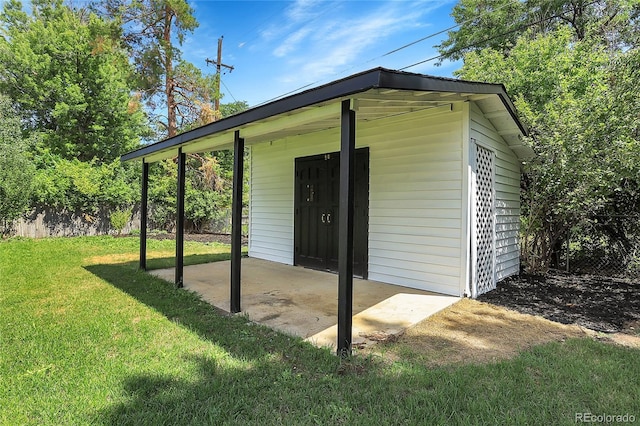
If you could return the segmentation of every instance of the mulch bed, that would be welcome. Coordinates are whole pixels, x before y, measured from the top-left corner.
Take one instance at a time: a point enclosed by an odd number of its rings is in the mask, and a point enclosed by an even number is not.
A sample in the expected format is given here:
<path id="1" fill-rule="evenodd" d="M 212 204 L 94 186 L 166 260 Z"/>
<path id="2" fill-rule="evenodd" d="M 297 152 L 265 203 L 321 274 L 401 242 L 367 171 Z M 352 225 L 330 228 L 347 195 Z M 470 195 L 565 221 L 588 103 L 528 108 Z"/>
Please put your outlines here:
<path id="1" fill-rule="evenodd" d="M 575 324 L 592 330 L 609 333 L 622 332 L 637 334 L 640 326 L 640 280 L 611 278 L 593 275 L 582 275 L 570 274 L 559 271 L 552 271 L 544 275 L 523 275 L 509 278 L 498 284 L 498 288 L 481 296 L 478 300 L 506 307 L 522 313 L 542 316 L 549 320 L 565 324 Z"/>

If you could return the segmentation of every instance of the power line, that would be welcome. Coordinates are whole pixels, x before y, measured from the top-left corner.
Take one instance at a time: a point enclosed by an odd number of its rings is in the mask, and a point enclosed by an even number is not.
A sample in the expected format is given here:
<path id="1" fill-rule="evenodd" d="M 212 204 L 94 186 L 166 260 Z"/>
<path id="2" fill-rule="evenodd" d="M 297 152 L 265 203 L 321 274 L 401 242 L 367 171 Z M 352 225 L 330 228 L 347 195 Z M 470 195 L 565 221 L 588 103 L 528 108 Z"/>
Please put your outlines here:
<path id="1" fill-rule="evenodd" d="M 305 85 L 298 88 L 257 104 L 256 106 L 262 105 L 278 99 L 308 87 L 317 84 L 322 80 L 318 80 L 311 83 Z M 327 14 L 330 10 L 329 8 L 325 8 L 325 10 L 318 14 L 310 20 L 304 23 L 308 25 L 308 24 L 315 21 L 321 17 Z M 300 29 L 296 29 L 279 38 L 282 40 L 285 40 Z M 260 35 L 259 33 L 249 41 L 242 43 L 246 44 L 258 38 Z M 280 12 L 273 13 L 275 14 L 270 15 L 269 20 Z M 290 6 L 285 6 L 281 11 L 285 10 Z M 245 35 L 251 33 L 251 31 L 245 32 Z M 229 94 L 235 99 L 229 90 Z M 225 88 L 227 87 L 220 79 Z M 207 59 L 207 62 L 211 61 Z M 231 71 L 233 68 L 231 66 Z"/>
<path id="2" fill-rule="evenodd" d="M 314 85 L 322 81 L 323 80 L 318 80 L 300 87 L 293 90 L 277 96 L 275 97 L 262 102 L 254 106 L 260 106 L 268 103 L 286 96 L 297 92 L 301 90 Z"/>
<path id="3" fill-rule="evenodd" d="M 237 100 L 231 92 L 227 86 L 221 78 L 220 81 L 225 88 L 227 92 L 232 98 L 235 102 L 239 102 Z"/>
<path id="4" fill-rule="evenodd" d="M 536 21 L 520 25 L 510 30 L 500 34 L 486 38 L 459 48 L 450 50 L 443 54 L 437 55 L 412 64 L 398 69 L 401 71 L 438 59 L 444 58 L 445 56 L 457 53 L 466 49 L 480 46 L 489 41 L 514 33 L 556 18 L 562 18 L 566 11 L 561 12 L 563 13 L 553 15 Z M 598 0 L 594 0 L 584 5 L 585 8 L 598 2 Z"/>
<path id="5" fill-rule="evenodd" d="M 409 47 L 437 36 L 468 23 L 500 10 L 508 6 L 513 6 L 515 3 L 506 3 L 501 6 L 491 10 L 487 10 L 457 24 L 433 33 L 394 49 L 374 58 L 332 74 L 331 76 L 341 75 L 353 69 L 398 52 Z M 405 70 L 424 63 L 443 58 L 448 54 L 452 54 L 471 47 L 475 47 L 492 40 L 521 30 L 558 17 L 562 17 L 566 11 L 564 11 L 560 14 L 554 15 L 528 24 L 524 24 L 501 34 L 484 39 L 459 48 L 451 50 L 443 54 L 437 55 L 426 59 L 401 68 L 398 70 Z M 260 103 L 257 105 L 262 105 L 273 101 L 307 88 L 323 81 L 327 78 L 317 80 Z M 594 0 L 584 5 L 586 7 L 595 4 L 599 0 Z"/>
<path id="6" fill-rule="evenodd" d="M 451 26 L 447 28 L 432 34 L 430 34 L 422 38 L 409 43 L 388 52 L 380 56 L 379 58 L 385 57 L 411 46 L 427 40 L 436 36 L 442 34 L 462 25 L 462 24 L 467 22 L 466 20 L 465 22 Z"/>
<path id="7" fill-rule="evenodd" d="M 366 64 L 390 55 L 427 40 L 435 37 L 456 28 L 468 23 L 474 20 L 481 18 L 486 15 L 490 13 L 494 13 L 508 6 L 514 5 L 512 3 L 506 3 L 501 6 L 491 10 L 487 10 L 479 14 L 459 23 L 433 33 L 394 49 L 374 58 L 367 61 L 361 64 Z M 357 66 L 350 67 L 348 70 L 355 68 Z"/>
<path id="8" fill-rule="evenodd" d="M 332 74 L 332 76 L 341 75 L 353 69 L 390 55 L 414 45 L 435 37 L 476 19 L 480 18 L 489 13 L 492 13 L 508 6 L 512 3 L 508 3 L 490 11 L 486 11 L 453 26 L 435 32 L 387 52 L 381 55 L 368 60 L 357 65 L 352 66 Z M 257 105 L 262 105 L 297 92 L 308 87 L 324 81 L 322 79 L 310 83 L 260 103 Z M 324 13 L 314 18 L 315 21 L 319 16 L 324 15 Z"/>

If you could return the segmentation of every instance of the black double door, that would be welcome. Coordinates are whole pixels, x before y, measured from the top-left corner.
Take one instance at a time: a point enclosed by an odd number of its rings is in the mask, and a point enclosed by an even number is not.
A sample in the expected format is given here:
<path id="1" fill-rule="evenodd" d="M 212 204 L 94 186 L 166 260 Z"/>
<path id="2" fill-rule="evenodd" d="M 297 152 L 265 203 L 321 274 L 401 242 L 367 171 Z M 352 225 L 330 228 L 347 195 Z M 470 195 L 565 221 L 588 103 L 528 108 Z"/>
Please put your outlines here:
<path id="1" fill-rule="evenodd" d="M 297 158 L 295 162 L 295 217 L 294 230 L 295 248 L 294 263 L 298 265 L 315 269 L 334 271 L 338 271 L 338 251 L 339 229 L 338 225 L 340 165 L 339 153 L 330 153 L 317 156 Z M 356 149 L 355 169 L 354 222 L 354 259 L 353 270 L 355 276 L 366 278 L 367 274 L 368 254 L 367 246 L 368 240 L 368 204 L 369 182 L 369 148 Z"/>

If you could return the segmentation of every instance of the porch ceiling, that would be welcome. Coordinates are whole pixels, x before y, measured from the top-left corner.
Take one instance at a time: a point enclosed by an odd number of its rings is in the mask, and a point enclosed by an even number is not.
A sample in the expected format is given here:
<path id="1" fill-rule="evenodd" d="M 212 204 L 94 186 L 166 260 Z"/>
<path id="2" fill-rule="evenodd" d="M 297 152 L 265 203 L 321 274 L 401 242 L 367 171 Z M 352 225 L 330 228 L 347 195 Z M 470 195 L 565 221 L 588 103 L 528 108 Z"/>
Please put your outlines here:
<path id="1" fill-rule="evenodd" d="M 340 106 L 342 101 L 349 99 L 360 123 L 430 109 L 452 109 L 454 103 L 474 100 L 500 134 L 520 158 L 531 157 L 532 151 L 520 141 L 526 131 L 515 115 L 515 111 L 502 86 L 482 83 L 465 82 L 377 69 L 253 109 L 175 137 L 140 149 L 123 156 L 123 161 L 142 158 L 147 163 L 175 157 L 180 147 L 187 154 L 214 150 L 229 149 L 233 146 L 234 134 L 237 130 L 248 145 L 340 127 Z M 370 81 L 375 73 L 379 73 L 376 84 Z"/>

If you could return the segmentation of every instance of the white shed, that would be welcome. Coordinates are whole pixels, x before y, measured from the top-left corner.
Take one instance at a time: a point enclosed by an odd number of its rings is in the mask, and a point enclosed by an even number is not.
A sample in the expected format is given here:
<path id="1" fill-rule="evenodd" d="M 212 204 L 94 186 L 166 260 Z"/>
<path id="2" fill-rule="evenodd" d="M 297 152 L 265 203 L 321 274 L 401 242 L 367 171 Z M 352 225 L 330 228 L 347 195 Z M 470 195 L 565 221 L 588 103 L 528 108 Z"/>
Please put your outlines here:
<path id="1" fill-rule="evenodd" d="M 521 162 L 533 153 L 521 140 L 527 133 L 502 85 L 456 80 L 375 68 L 247 111 L 124 155 L 123 161 L 142 159 L 144 164 L 189 153 L 235 147 L 238 171 L 243 157 L 237 154 L 246 146 L 250 152 L 249 256 L 275 262 L 340 272 L 340 304 L 349 305 L 349 283 L 353 274 L 372 280 L 452 295 L 474 297 L 495 287 L 497 282 L 519 271 L 518 237 L 520 208 L 519 199 Z M 239 198 L 242 185 L 236 185 L 234 241 L 239 241 Z M 239 310 L 239 243 L 235 253 L 237 268 L 236 310 L 233 305 L 234 286 L 232 282 L 232 311 Z M 176 282 L 182 281 L 177 265 Z"/>

